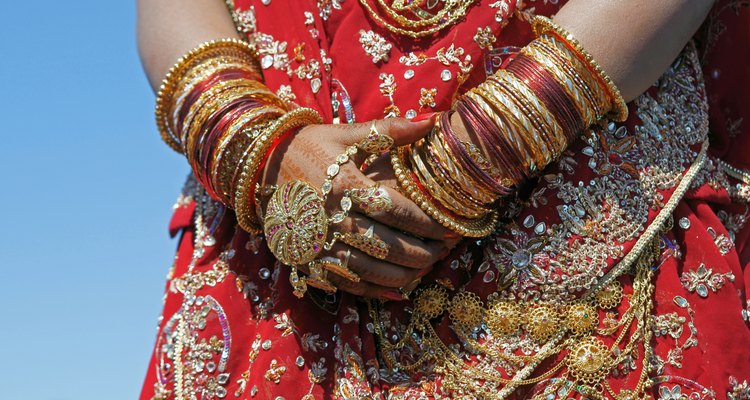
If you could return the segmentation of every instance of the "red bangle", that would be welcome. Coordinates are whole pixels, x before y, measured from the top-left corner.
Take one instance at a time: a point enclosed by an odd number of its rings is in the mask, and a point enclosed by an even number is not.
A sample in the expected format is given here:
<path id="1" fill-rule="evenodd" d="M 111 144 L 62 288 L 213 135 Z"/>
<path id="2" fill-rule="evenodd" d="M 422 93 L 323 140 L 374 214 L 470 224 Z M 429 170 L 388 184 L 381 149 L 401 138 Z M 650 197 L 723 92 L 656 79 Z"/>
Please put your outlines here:
<path id="1" fill-rule="evenodd" d="M 577 135 L 585 129 L 583 119 L 571 98 L 567 94 L 555 79 L 538 63 L 533 59 L 524 55 L 518 55 L 513 62 L 509 64 L 507 70 L 523 81 L 538 97 L 562 127 L 567 136 L 568 142 L 572 141 Z"/>

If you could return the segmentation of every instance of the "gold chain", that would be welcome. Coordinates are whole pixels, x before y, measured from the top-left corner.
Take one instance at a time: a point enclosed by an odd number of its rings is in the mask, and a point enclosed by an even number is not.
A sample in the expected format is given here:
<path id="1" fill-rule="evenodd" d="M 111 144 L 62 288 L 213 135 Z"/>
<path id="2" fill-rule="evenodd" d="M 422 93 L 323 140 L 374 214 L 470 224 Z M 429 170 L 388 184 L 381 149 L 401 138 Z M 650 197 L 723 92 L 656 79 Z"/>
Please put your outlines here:
<path id="1" fill-rule="evenodd" d="M 437 32 L 454 23 L 465 15 L 467 9 L 476 0 L 451 0 L 446 4 L 445 8 L 438 13 L 443 18 L 435 19 L 437 15 L 427 20 L 428 21 L 436 20 L 433 22 L 442 21 L 429 28 L 421 30 L 423 23 L 421 22 L 409 20 L 399 15 L 397 20 L 401 19 L 405 20 L 404 26 L 411 29 L 407 29 L 394 25 L 387 21 L 377 13 L 367 0 L 360 0 L 360 2 L 367 12 L 377 23 L 393 33 L 413 38 L 419 38 L 427 36 Z M 389 14 L 396 13 L 389 6 L 383 6 Z"/>

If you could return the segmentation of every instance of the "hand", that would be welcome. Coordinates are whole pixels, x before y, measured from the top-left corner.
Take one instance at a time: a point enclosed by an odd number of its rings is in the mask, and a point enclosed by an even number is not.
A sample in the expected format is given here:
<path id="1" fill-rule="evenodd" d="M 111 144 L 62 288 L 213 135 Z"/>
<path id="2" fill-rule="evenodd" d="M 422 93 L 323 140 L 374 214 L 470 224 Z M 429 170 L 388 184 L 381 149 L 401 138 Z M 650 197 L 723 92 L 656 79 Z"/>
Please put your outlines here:
<path id="1" fill-rule="evenodd" d="M 398 300 L 402 297 L 396 289 L 406 286 L 428 272 L 433 264 L 449 251 L 448 245 L 455 241 L 455 235 L 430 218 L 415 204 L 392 188 L 383 188 L 392 201 L 393 207 L 389 210 L 365 213 L 363 208 L 355 206 L 345 220 L 329 227 L 329 240 L 331 231 L 343 233 L 365 233 L 369 228 L 374 227 L 374 234 L 391 246 L 386 259 L 380 260 L 341 242 L 336 243 L 331 250 L 322 252 L 318 257 L 331 256 L 343 261 L 349 251 L 348 267 L 362 279 L 355 283 L 332 273 L 327 274 L 329 281 L 339 289 L 361 296 Z M 278 146 L 269 159 L 263 184 L 279 186 L 294 180 L 301 180 L 319 189 L 326 178 L 326 169 L 348 146 L 361 142 L 369 134 L 372 123 L 347 125 L 314 125 L 303 128 L 290 140 Z M 333 180 L 333 188 L 328 196 L 326 204 L 327 214 L 331 215 L 340 209 L 339 202 L 347 189 L 366 188 L 374 186 L 376 182 L 365 176 L 358 168 L 369 155 L 360 150 L 351 160 L 342 166 L 341 170 Z M 412 122 L 402 119 L 388 119 L 374 122 L 377 131 L 394 139 L 396 146 L 404 145 L 415 141 L 427 135 L 432 127 L 431 120 Z M 306 266 L 297 266 L 306 273 Z"/>

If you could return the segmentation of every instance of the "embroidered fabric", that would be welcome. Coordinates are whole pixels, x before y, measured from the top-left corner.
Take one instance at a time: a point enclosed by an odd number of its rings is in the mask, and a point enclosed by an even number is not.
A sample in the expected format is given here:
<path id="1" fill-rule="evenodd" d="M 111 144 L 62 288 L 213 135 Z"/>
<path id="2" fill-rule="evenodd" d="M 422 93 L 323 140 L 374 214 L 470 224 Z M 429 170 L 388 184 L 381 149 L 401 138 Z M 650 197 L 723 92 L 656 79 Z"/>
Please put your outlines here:
<path id="1" fill-rule="evenodd" d="M 750 166 L 747 98 L 739 88 L 750 88 L 750 76 L 736 49 L 750 45 L 740 34 L 750 21 L 750 11 L 738 0 L 719 1 L 702 31 L 652 88 L 630 105 L 632 118 L 622 124 L 607 121 L 587 132 L 520 197 L 503 206 L 504 222 L 487 239 L 465 243 L 425 277 L 414 301 L 393 303 L 367 302 L 346 294 L 328 295 L 314 290 L 298 301 L 288 284 L 288 269 L 273 259 L 263 238 L 237 230 L 232 212 L 211 201 L 191 177 L 179 201 L 169 230 L 181 240 L 168 280 L 167 293 L 156 345 L 141 399 L 285 398 L 382 399 L 431 398 L 566 398 L 571 397 L 748 398 L 750 347 L 748 284 L 747 218 L 750 186 L 741 173 Z M 479 83 L 501 65 L 504 59 L 532 39 L 529 23 L 534 14 L 551 15 L 565 2 L 476 1 L 461 20 L 429 38 L 416 41 L 398 37 L 371 20 L 356 1 L 320 0 L 238 0 L 228 2 L 238 28 L 258 49 L 267 85 L 286 99 L 319 110 L 328 121 L 362 122 L 377 118 L 407 116 L 449 108 L 455 95 Z M 442 1 L 417 1 L 425 12 L 438 12 Z"/>

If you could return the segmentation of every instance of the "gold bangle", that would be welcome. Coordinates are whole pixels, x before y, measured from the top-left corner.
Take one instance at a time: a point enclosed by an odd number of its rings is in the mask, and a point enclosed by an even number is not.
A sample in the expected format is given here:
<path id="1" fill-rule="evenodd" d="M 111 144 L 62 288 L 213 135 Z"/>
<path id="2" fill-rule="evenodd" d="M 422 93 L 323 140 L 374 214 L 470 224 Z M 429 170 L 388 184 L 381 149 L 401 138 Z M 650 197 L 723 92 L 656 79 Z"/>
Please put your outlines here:
<path id="1" fill-rule="evenodd" d="M 197 133 L 205 129 L 205 122 L 215 114 L 220 107 L 228 102 L 245 97 L 251 86 L 246 85 L 246 81 L 237 82 L 235 81 L 226 81 L 207 91 L 201 95 L 191 108 L 183 120 L 180 139 L 184 154 L 191 162 L 192 152 L 195 148 L 196 140 L 201 136 Z"/>
<path id="2" fill-rule="evenodd" d="M 542 16 L 536 16 L 533 21 L 533 29 L 537 36 L 541 36 L 545 32 L 551 31 L 556 34 L 580 54 L 583 60 L 604 84 L 608 91 L 610 96 L 611 107 L 610 114 L 612 119 L 619 122 L 625 121 L 628 116 L 628 110 L 627 105 L 619 90 L 609 76 L 603 69 L 572 34 L 555 23 L 549 18 Z"/>
<path id="3" fill-rule="evenodd" d="M 549 154 L 544 152 L 542 147 L 539 147 L 542 143 L 532 123 L 518 106 L 513 99 L 504 92 L 499 91 L 492 87 L 487 87 L 488 85 L 482 84 L 471 90 L 471 91 L 484 98 L 484 100 L 504 115 L 508 119 L 509 123 L 516 125 L 517 129 L 523 132 L 520 136 L 532 156 L 533 162 L 529 169 L 533 171 L 540 170 L 547 164 L 550 158 Z"/>
<path id="4" fill-rule="evenodd" d="M 483 181 L 478 181 L 465 171 L 461 164 L 456 160 L 455 156 L 447 147 L 435 148 L 433 143 L 442 143 L 438 140 L 430 140 L 423 143 L 415 151 L 420 154 L 419 160 L 420 164 L 426 164 L 425 168 L 432 172 L 429 179 L 435 184 L 428 182 L 427 187 L 438 186 L 455 202 L 472 211 L 459 213 L 468 218 L 475 218 L 485 215 L 494 209 L 490 205 L 496 201 L 491 189 L 487 187 Z M 434 130 L 433 137 L 442 136 L 442 129 L 439 123 Z M 447 168 L 451 169 L 455 174 L 448 172 Z"/>
<path id="5" fill-rule="evenodd" d="M 485 203 L 475 198 L 467 189 L 464 184 L 454 179 L 446 171 L 442 161 L 434 157 L 434 153 L 431 145 L 425 145 L 419 151 L 423 160 L 432 172 L 431 179 L 435 181 L 435 185 L 439 185 L 452 198 L 465 200 L 463 203 L 468 207 L 472 208 L 473 215 L 480 216 L 475 210 L 482 210 L 482 214 L 492 211 L 484 207 Z M 462 182 L 475 181 L 464 174 L 460 180 Z M 478 184 L 474 183 L 471 187 L 477 189 Z M 488 197 L 493 198 L 492 194 L 487 193 Z M 491 200 L 486 203 L 491 203 Z"/>
<path id="6" fill-rule="evenodd" d="M 447 144 L 443 136 L 444 133 L 440 123 L 435 128 L 432 135 L 428 138 L 429 142 L 427 149 L 429 153 L 428 163 L 433 156 L 435 161 L 443 177 L 449 182 L 455 182 L 455 185 L 460 186 L 476 204 L 488 204 L 492 203 L 496 200 L 491 188 L 487 187 L 483 182 L 479 182 L 472 178 L 464 169 L 456 159 L 454 154 L 448 150 Z"/>
<path id="7" fill-rule="evenodd" d="M 534 43 L 540 51 L 549 55 L 549 59 L 566 74 L 575 81 L 594 109 L 596 115 L 596 119 L 588 125 L 594 123 L 604 116 L 609 106 L 609 96 L 598 80 L 574 52 L 556 38 L 547 34 L 535 39 Z"/>
<path id="8" fill-rule="evenodd" d="M 192 69 L 184 78 L 179 81 L 174 91 L 174 97 L 170 105 L 171 114 L 167 116 L 168 120 L 164 122 L 176 133 L 176 127 L 179 121 L 179 113 L 182 108 L 187 97 L 194 89 L 197 85 L 206 80 L 211 76 L 221 71 L 228 69 L 238 69 L 250 73 L 254 71 L 245 64 L 233 59 L 221 58 L 217 58 L 208 60 Z M 262 78 L 259 74 L 257 78 Z"/>
<path id="9" fill-rule="evenodd" d="M 252 144 L 260 135 L 263 129 L 267 129 L 270 122 L 282 116 L 285 111 L 277 107 L 268 106 L 257 109 L 244 115 L 232 126 L 228 127 L 226 136 L 221 138 L 213 155 L 211 177 L 215 192 L 225 204 L 231 204 L 231 196 L 234 185 L 232 181 L 234 176 L 233 172 L 241 162 L 241 158 L 245 149 L 251 148 Z"/>
<path id="10" fill-rule="evenodd" d="M 322 124 L 322 119 L 318 112 L 309 108 L 298 108 L 287 113 L 275 121 L 271 127 L 259 137 L 243 165 L 237 184 L 234 200 L 234 207 L 239 225 L 246 231 L 258 233 L 263 231 L 254 209 L 249 204 L 255 188 L 249 185 L 258 172 L 259 167 L 263 159 L 275 140 L 289 130 L 312 124 Z"/>
<path id="11" fill-rule="evenodd" d="M 538 153 L 542 157 L 537 159 L 538 166 L 542 169 L 552 161 L 553 157 L 553 149 L 547 140 L 547 133 L 539 115 L 535 115 L 528 105 L 518 93 L 510 88 L 505 80 L 510 74 L 506 71 L 500 70 L 486 81 L 486 91 L 499 98 L 499 93 L 502 93 L 510 102 L 511 100 L 518 111 L 522 114 L 514 116 L 520 121 L 522 116 L 529 122 L 531 127 L 527 132 L 527 139 L 533 139 L 533 148 L 538 149 Z M 531 145 L 532 143 L 527 140 L 527 145 Z"/>
<path id="12" fill-rule="evenodd" d="M 404 190 L 406 195 L 420 207 L 425 212 L 439 223 L 451 230 L 458 233 L 463 236 L 472 237 L 484 237 L 488 235 L 493 231 L 497 222 L 498 214 L 496 210 L 487 215 L 476 220 L 460 220 L 446 214 L 435 207 L 421 192 L 410 174 L 410 170 L 406 168 L 403 161 L 405 156 L 405 147 L 400 147 L 390 153 L 391 160 L 397 180 Z"/>
<path id="13" fill-rule="evenodd" d="M 560 54 L 555 53 L 552 49 L 542 45 L 540 42 L 535 41 L 530 45 L 525 47 L 521 52 L 525 55 L 533 59 L 537 62 L 552 76 L 568 95 L 584 121 L 584 125 L 590 125 L 596 122 L 601 114 L 600 107 L 597 102 L 595 96 L 578 72 L 571 68 L 565 68 L 566 63 Z"/>
<path id="14" fill-rule="evenodd" d="M 439 201 L 443 206 L 456 214 L 466 218 L 476 218 L 484 215 L 492 210 L 488 210 L 483 213 L 477 208 L 465 203 L 464 198 L 448 193 L 450 185 L 441 185 L 434 180 L 432 175 L 421 158 L 420 154 L 421 152 L 419 148 L 415 148 L 416 144 L 406 148 L 407 156 L 411 159 L 411 163 L 414 167 L 412 170 L 432 197 Z"/>
<path id="15" fill-rule="evenodd" d="M 536 115 L 542 125 L 542 131 L 545 135 L 548 148 L 552 148 L 553 152 L 552 156 L 555 160 L 567 146 L 567 137 L 563 129 L 553 115 L 531 89 L 521 80 L 511 73 L 503 74 L 504 82 L 519 99 L 530 112 Z"/>
<path id="16" fill-rule="evenodd" d="M 500 110 L 495 108 L 481 96 L 475 93 L 469 92 L 464 95 L 475 102 L 478 106 L 493 122 L 500 131 L 504 133 L 506 139 L 513 149 L 524 162 L 520 167 L 533 174 L 535 170 L 531 168 L 534 163 L 533 156 L 528 148 L 527 148 L 523 139 L 524 133 L 508 120 L 500 115 Z"/>
<path id="17" fill-rule="evenodd" d="M 253 47 L 238 39 L 230 38 L 210 41 L 204 43 L 191 50 L 179 59 L 168 72 L 161 84 L 156 100 L 155 115 L 158 128 L 164 142 L 176 151 L 181 152 L 181 145 L 175 134 L 166 122 L 166 118 L 168 114 L 168 106 L 174 94 L 174 88 L 188 70 L 207 59 L 225 54 L 246 54 L 249 59 L 257 61 L 257 53 Z"/>

